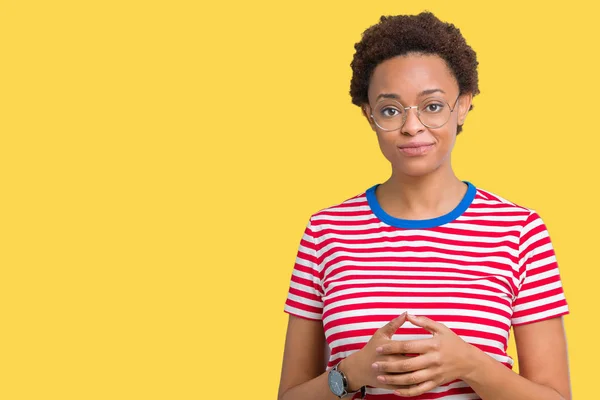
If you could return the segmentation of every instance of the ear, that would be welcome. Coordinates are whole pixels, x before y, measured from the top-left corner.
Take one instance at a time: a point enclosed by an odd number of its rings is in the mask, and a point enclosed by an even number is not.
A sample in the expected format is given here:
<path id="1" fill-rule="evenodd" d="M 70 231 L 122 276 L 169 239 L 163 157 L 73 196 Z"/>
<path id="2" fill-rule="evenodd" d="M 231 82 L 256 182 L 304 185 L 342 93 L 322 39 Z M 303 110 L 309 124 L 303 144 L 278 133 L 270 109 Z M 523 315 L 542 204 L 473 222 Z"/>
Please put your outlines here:
<path id="1" fill-rule="evenodd" d="M 458 125 L 462 126 L 466 119 L 468 113 L 471 108 L 472 100 L 473 96 L 472 93 L 467 93 L 460 96 L 458 102 Z"/>
<path id="2" fill-rule="evenodd" d="M 367 102 L 361 106 L 361 110 L 363 115 L 367 120 L 372 130 L 376 132 L 376 126 L 371 115 L 372 115 L 372 111 L 370 106 Z"/>

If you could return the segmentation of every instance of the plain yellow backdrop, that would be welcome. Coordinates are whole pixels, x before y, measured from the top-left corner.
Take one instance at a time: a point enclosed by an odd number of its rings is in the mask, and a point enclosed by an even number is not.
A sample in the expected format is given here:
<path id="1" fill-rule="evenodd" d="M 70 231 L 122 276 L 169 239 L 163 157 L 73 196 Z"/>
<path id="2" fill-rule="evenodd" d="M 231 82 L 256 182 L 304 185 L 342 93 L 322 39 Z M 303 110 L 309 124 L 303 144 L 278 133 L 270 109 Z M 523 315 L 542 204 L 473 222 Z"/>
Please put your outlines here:
<path id="1" fill-rule="evenodd" d="M 21 1 L 0 1 L 0 398 L 8 400 L 32 399 L 272 399 L 276 397 L 287 316 L 282 312 L 297 247 L 309 216 L 320 209 L 338 203 L 387 178 L 389 170 L 372 133 L 348 95 L 353 44 L 382 15 L 433 11 L 438 17 L 456 24 L 479 55 L 481 91 L 453 153 L 454 167 L 459 177 L 541 213 L 553 238 L 572 315 L 565 318 L 569 342 L 574 398 L 596 398 L 598 277 L 598 147 L 598 6 L 591 2 L 436 2 L 124 1 Z"/>

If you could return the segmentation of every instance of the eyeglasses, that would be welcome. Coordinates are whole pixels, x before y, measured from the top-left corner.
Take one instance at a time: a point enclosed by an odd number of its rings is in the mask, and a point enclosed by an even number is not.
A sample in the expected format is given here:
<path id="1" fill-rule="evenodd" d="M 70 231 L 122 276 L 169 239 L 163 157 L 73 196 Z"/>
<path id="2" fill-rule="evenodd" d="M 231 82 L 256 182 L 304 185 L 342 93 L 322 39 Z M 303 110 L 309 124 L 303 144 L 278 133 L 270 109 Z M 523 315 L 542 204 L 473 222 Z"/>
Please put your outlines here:
<path id="1" fill-rule="evenodd" d="M 439 128 L 446 124 L 455 108 L 460 94 L 459 94 L 452 108 L 443 98 L 437 97 L 430 97 L 423 100 L 419 105 L 415 106 L 406 107 L 396 100 L 392 99 L 383 99 L 378 102 L 372 110 L 371 117 L 377 126 L 384 131 L 393 131 L 401 128 L 406 121 L 409 109 L 416 109 L 417 116 L 420 122 L 425 126 L 432 129 Z"/>

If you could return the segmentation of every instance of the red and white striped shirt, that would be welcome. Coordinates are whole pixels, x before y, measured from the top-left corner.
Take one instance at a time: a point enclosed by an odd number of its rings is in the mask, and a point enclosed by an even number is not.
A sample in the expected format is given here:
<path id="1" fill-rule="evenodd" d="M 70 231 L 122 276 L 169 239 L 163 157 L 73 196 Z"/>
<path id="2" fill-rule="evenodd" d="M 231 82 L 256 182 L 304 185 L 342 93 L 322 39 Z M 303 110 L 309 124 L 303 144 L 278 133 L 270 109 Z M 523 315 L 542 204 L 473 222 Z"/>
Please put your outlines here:
<path id="1" fill-rule="evenodd" d="M 536 212 L 517 205 L 465 182 L 469 187 L 461 203 L 451 212 L 441 217 L 427 220 L 404 220 L 390 216 L 378 204 L 375 194 L 376 185 L 361 194 L 332 207 L 319 211 L 311 217 L 301 241 L 284 310 L 291 315 L 322 321 L 330 353 L 328 369 L 365 345 L 377 329 L 404 312 L 426 316 L 447 326 L 464 340 L 480 349 L 498 361 L 512 368 L 513 360 L 506 352 L 511 325 L 527 324 L 568 314 L 568 309 L 553 248 L 545 225 Z M 453 381 L 414 399 L 479 399 L 478 395 L 463 381 Z M 393 335 L 393 340 L 411 340 L 432 337 L 428 332 L 407 322 Z M 390 390 L 367 388 L 367 398 L 396 399 Z"/>

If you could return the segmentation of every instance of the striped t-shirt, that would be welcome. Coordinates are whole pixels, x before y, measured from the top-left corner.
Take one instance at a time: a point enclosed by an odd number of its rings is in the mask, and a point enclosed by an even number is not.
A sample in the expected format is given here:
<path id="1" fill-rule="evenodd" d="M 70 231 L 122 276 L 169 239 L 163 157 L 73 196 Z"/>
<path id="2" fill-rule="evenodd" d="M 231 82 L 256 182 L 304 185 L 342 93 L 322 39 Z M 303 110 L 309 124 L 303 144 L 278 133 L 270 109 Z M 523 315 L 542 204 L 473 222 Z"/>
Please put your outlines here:
<path id="1" fill-rule="evenodd" d="M 405 220 L 392 217 L 381 208 L 375 195 L 376 185 L 359 195 L 312 215 L 301 240 L 284 310 L 289 314 L 322 322 L 330 353 L 328 369 L 365 345 L 377 329 L 404 312 L 428 317 L 447 326 L 463 339 L 510 368 L 514 361 L 506 352 L 511 325 L 525 324 L 569 314 L 553 249 L 546 227 L 538 214 L 465 182 L 468 186 L 466 195 L 453 211 L 441 217 L 425 220 Z M 479 399 L 478 395 L 463 381 L 453 381 L 414 399 Z M 411 340 L 432 337 L 428 332 L 407 322 L 393 336 L 392 340 Z M 381 400 L 398 398 L 386 389 L 368 388 L 366 397 Z"/>

